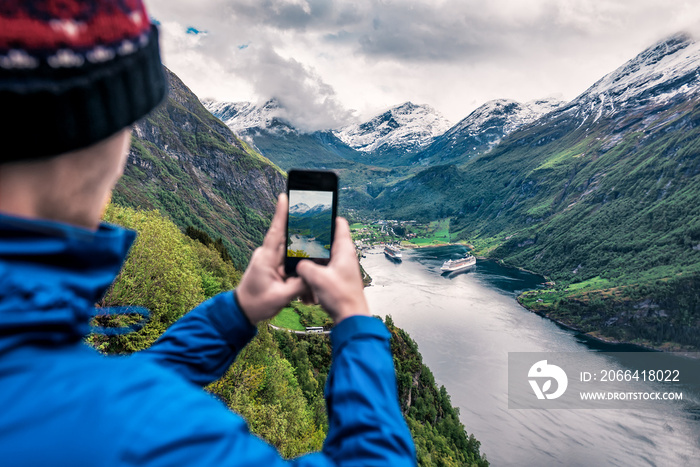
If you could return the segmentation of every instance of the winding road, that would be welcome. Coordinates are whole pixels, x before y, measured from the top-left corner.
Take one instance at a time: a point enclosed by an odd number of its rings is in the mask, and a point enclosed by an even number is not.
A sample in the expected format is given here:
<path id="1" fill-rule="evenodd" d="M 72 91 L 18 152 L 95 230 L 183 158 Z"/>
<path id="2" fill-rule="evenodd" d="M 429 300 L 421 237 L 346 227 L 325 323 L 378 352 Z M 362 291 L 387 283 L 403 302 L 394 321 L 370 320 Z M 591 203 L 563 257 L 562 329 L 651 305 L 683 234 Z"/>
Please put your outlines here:
<path id="1" fill-rule="evenodd" d="M 323 331 L 319 332 L 313 331 L 298 331 L 280 327 L 270 324 L 268 324 L 270 328 L 280 331 L 286 331 L 292 333 L 303 335 L 310 334 L 330 334 L 331 331 Z"/>

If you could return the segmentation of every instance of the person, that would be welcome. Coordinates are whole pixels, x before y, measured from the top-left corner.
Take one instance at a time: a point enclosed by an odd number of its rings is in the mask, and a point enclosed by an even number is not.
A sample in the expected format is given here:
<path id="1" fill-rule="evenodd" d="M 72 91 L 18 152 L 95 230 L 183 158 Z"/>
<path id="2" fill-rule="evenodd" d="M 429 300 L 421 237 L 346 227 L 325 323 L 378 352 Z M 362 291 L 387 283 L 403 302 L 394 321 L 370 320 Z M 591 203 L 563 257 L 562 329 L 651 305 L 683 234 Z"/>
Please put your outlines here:
<path id="1" fill-rule="evenodd" d="M 380 320 L 370 316 L 347 222 L 338 218 L 330 265 L 323 267 L 307 261 L 298 264 L 299 277 L 284 277 L 282 265 L 287 196 L 280 195 L 272 223 L 261 247 L 255 251 L 237 289 L 205 301 L 170 327 L 150 348 L 127 357 L 105 357 L 84 343 L 92 310 L 119 271 L 136 233 L 100 222 L 105 203 L 124 169 L 130 142 L 129 126 L 152 110 L 165 96 L 165 81 L 159 57 L 157 31 L 140 0 L 87 1 L 5 0 L 0 7 L 0 129 L 4 146 L 0 155 L 0 463 L 10 466 L 159 465 L 287 465 L 415 465 L 415 448 L 400 410 L 388 332 Z M 291 298 L 314 295 L 336 322 L 331 334 L 333 359 L 326 386 L 329 427 L 322 451 L 285 461 L 274 448 L 249 432 L 245 421 L 201 388 L 221 377 L 243 347 L 255 336 L 257 324 L 274 316 Z"/>

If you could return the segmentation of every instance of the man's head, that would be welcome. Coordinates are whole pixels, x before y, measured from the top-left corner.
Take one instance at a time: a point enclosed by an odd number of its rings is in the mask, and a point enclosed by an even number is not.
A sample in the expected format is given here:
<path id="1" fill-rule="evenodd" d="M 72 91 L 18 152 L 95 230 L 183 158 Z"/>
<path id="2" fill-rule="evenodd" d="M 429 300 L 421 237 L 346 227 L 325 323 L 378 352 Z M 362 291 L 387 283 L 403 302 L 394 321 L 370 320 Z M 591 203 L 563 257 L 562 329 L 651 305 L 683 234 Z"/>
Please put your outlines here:
<path id="1" fill-rule="evenodd" d="M 165 94 L 165 78 L 159 56 L 157 30 L 151 23 L 141 0 L 4 0 L 0 5 L 0 128 L 3 147 L 0 151 L 0 211 L 31 217 L 27 204 L 45 203 L 31 208 L 41 216 L 91 227 L 97 221 L 75 218 L 75 211 L 95 211 L 80 208 L 72 203 L 101 203 L 107 194 L 102 192 L 107 184 L 111 190 L 122 169 L 129 137 L 126 129 L 161 102 Z M 58 204 L 49 210 L 50 200 L 32 200 L 40 195 L 51 197 L 71 201 L 71 205 Z M 30 199 L 18 199 L 19 192 Z"/>
<path id="2" fill-rule="evenodd" d="M 128 153 L 130 140 L 130 131 L 126 129 L 87 148 L 80 149 L 47 159 L 0 163 L 0 212 L 19 217 L 54 220 L 92 229 L 97 228 L 105 205 L 108 201 L 112 190 L 122 174 Z"/>

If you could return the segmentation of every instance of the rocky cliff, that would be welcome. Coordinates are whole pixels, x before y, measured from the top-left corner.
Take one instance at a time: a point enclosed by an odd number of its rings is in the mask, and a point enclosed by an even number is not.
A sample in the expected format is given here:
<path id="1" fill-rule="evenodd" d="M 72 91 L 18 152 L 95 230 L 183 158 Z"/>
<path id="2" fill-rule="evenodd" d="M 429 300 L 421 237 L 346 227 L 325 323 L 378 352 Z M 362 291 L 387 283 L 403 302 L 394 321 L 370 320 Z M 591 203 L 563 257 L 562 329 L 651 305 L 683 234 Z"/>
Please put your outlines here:
<path id="1" fill-rule="evenodd" d="M 285 189 L 285 175 L 280 169 L 236 137 L 231 130 L 203 107 L 199 100 L 176 75 L 168 70 L 169 94 L 163 105 L 133 127 L 132 144 L 125 172 L 115 191 L 114 201 L 120 204 L 148 209 L 158 209 L 169 216 L 182 230 L 191 225 L 205 231 L 214 238 L 222 238 L 237 266 L 242 267 L 246 264 L 252 250 L 260 244 L 273 212 L 277 194 Z"/>

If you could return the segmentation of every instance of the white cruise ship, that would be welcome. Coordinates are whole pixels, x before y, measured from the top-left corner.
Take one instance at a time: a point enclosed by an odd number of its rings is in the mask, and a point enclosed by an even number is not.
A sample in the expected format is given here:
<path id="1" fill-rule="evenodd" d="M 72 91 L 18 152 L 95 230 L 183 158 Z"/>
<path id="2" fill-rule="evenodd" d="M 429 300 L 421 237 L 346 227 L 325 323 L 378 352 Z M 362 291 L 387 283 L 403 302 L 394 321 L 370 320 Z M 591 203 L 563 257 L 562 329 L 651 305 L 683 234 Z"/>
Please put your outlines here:
<path id="1" fill-rule="evenodd" d="M 399 248 L 392 245 L 386 245 L 384 249 L 384 254 L 388 257 L 394 260 L 401 261 L 402 259 L 402 254 L 400 249 Z"/>
<path id="2" fill-rule="evenodd" d="M 466 254 L 464 258 L 462 258 L 455 260 L 449 260 L 444 262 L 441 268 L 441 272 L 454 272 L 462 270 L 472 266 L 476 264 L 476 258 L 470 254 Z"/>

